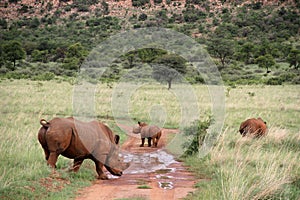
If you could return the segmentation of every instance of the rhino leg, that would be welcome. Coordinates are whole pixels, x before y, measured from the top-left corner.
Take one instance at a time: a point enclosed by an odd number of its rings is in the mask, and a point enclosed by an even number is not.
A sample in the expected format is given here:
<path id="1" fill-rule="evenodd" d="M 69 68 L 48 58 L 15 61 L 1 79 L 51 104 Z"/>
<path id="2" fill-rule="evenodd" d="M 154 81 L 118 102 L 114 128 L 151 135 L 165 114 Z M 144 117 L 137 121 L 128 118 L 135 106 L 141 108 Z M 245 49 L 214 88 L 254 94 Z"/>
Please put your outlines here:
<path id="1" fill-rule="evenodd" d="M 157 147 L 158 143 L 158 142 L 160 139 L 162 133 L 160 132 L 157 134 L 155 147 Z"/>
<path id="2" fill-rule="evenodd" d="M 45 159 L 48 161 L 50 153 L 49 152 L 47 149 L 44 149 Z"/>
<path id="3" fill-rule="evenodd" d="M 146 139 L 148 139 L 148 147 L 151 147 L 151 139 L 153 138 L 150 137 Z"/>
<path id="4" fill-rule="evenodd" d="M 103 171 L 103 164 L 102 163 L 98 161 L 94 161 L 96 166 L 96 170 L 98 174 L 98 179 L 104 180 L 108 180 L 108 178 L 104 172 Z"/>
<path id="5" fill-rule="evenodd" d="M 158 140 L 157 137 L 153 137 L 152 140 L 153 138 L 153 146 L 151 147 L 157 147 Z"/>
<path id="6" fill-rule="evenodd" d="M 84 159 L 79 158 L 81 159 L 75 158 L 74 161 L 72 171 L 77 172 L 79 169 L 81 165 L 84 160 Z"/>
<path id="7" fill-rule="evenodd" d="M 49 159 L 48 157 L 47 164 L 51 166 L 49 167 L 56 168 L 56 164 L 58 156 L 59 155 L 55 152 L 50 152 Z"/>
<path id="8" fill-rule="evenodd" d="M 145 138 L 141 138 L 142 144 L 139 146 L 142 147 L 144 146 Z"/>

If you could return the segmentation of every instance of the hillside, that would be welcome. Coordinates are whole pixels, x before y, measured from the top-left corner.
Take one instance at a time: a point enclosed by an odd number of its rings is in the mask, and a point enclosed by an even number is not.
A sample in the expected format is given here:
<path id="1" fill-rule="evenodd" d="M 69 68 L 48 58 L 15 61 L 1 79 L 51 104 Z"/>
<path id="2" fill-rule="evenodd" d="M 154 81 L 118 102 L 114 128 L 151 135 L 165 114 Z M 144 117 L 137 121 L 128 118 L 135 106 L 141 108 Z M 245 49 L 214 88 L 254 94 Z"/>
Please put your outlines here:
<path id="1" fill-rule="evenodd" d="M 284 82 L 300 83 L 299 73 L 300 61 L 300 16 L 299 12 L 300 4 L 297 0 L 281 1 L 249 1 L 185 0 L 181 1 L 165 0 L 113 0 L 107 1 L 91 0 L 87 1 L 81 0 L 57 0 L 53 1 L 47 0 L 5 0 L 0 3 L 0 37 L 2 41 L 0 47 L 0 73 L 6 77 L 21 78 L 28 78 L 40 75 L 40 66 L 52 74 L 50 78 L 56 75 L 74 76 L 80 65 L 91 49 L 110 36 L 125 30 L 146 27 L 157 26 L 172 29 L 192 37 L 205 46 L 219 68 L 226 82 L 244 82 L 248 83 L 265 81 L 274 84 L 280 84 Z M 118 62 L 120 72 L 127 68 L 126 63 L 130 59 L 126 56 Z M 139 66 L 142 61 L 135 52 L 134 64 L 129 66 Z M 19 46 L 18 56 L 8 51 L 15 51 L 16 47 L 9 49 L 13 46 Z M 189 81 L 198 79 L 190 76 Z M 78 52 L 74 56 L 74 48 Z"/>
<path id="2" fill-rule="evenodd" d="M 89 16 L 95 14 L 101 10 L 107 9 L 106 15 L 121 17 L 124 17 L 139 13 L 145 12 L 150 13 L 156 10 L 164 9 L 170 12 L 180 13 L 185 8 L 187 4 L 194 4 L 198 8 L 203 10 L 208 9 L 204 6 L 211 6 L 211 11 L 216 13 L 222 11 L 223 8 L 232 9 L 246 5 L 265 6 L 273 6 L 279 8 L 287 6 L 297 6 L 297 1 L 291 0 L 286 1 L 272 0 L 258 1 L 260 0 L 246 1 L 230 1 L 222 0 L 224 1 L 216 0 L 205 1 L 197 0 L 188 1 L 182 0 L 109 0 L 104 1 L 94 0 L 84 1 L 80 0 L 5 0 L 0 3 L 0 17 L 2 18 L 11 20 L 23 18 L 42 17 L 48 15 L 60 14 L 63 17 L 67 17 L 74 13 L 81 12 L 81 16 Z"/>

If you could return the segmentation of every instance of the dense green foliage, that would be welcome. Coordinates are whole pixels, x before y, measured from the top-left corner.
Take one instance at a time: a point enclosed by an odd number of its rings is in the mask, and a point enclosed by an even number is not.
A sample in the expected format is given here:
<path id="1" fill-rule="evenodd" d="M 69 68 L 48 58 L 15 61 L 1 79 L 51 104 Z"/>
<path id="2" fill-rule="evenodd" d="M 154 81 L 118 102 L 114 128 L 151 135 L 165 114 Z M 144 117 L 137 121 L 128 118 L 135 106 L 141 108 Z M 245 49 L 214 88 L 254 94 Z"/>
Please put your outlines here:
<path id="1" fill-rule="evenodd" d="M 127 18 L 121 18 L 109 16 L 110 11 L 107 2 L 95 0 L 87 1 L 76 0 L 71 4 L 62 4 L 60 8 L 56 8 L 47 3 L 48 12 L 40 10 L 40 16 L 22 17 L 14 20 L 0 19 L 0 34 L 1 38 L 0 51 L 0 75 L 6 77 L 24 78 L 33 76 L 25 72 L 34 71 L 36 66 L 44 62 L 43 71 L 34 72 L 34 74 L 50 72 L 56 75 L 74 76 L 79 69 L 82 62 L 91 50 L 101 42 L 124 29 L 157 26 L 173 29 L 193 37 L 206 47 L 218 66 L 225 82 L 243 83 L 245 77 L 238 78 L 240 74 L 247 74 L 246 66 L 256 66 L 266 69 L 267 75 L 263 73 L 254 73 L 255 82 L 266 83 L 268 78 L 272 83 L 274 78 L 283 80 L 279 84 L 286 82 L 298 84 L 300 72 L 298 71 L 300 60 L 299 28 L 300 24 L 299 3 L 293 2 L 284 6 L 280 3 L 276 5 L 264 5 L 260 3 L 245 3 L 235 7 L 229 3 L 222 1 L 224 5 L 221 10 L 216 8 L 213 3 L 205 1 L 187 1 L 185 7 L 179 12 L 180 4 L 175 2 L 171 5 L 179 11 L 172 11 L 165 9 L 137 14 L 133 14 Z M 142 50 L 137 54 L 128 54 L 128 58 L 118 63 L 120 73 L 127 69 L 132 67 L 132 61 L 140 60 L 144 62 L 151 62 L 154 57 L 159 57 L 161 52 L 151 52 Z M 145 0 L 134 0 L 132 5 L 145 8 L 150 8 L 150 2 Z M 80 56 L 70 56 L 71 48 L 79 44 Z M 11 55 L 12 43 L 20 43 L 18 53 Z M 23 5 L 22 13 L 33 13 L 33 7 Z M 291 73 L 295 78 L 286 80 L 281 79 L 284 75 L 290 77 Z M 282 68 L 280 63 L 289 63 L 289 68 Z M 154 4 L 164 7 L 159 0 Z M 97 5 L 97 9 L 91 9 L 93 5 Z M 83 15 L 79 13 L 89 13 L 89 15 Z M 198 77 L 191 77 L 192 81 Z M 237 73 L 232 73 L 238 68 Z M 15 4 L 16 1 L 9 1 Z M 67 0 L 62 3 L 69 3 Z M 279 72 L 281 76 L 277 77 Z M 51 13 L 48 11 L 56 11 Z M 256 67 L 252 71 L 256 71 Z"/>
<path id="2" fill-rule="evenodd" d="M 203 144 L 204 139 L 207 134 L 207 129 L 209 128 L 210 124 L 212 121 L 213 120 L 209 119 L 205 121 L 202 121 L 198 120 L 193 122 L 189 127 L 185 127 L 185 128 L 183 131 L 185 136 L 189 138 L 190 138 L 187 142 L 183 144 L 184 150 L 185 148 L 184 156 L 189 156 L 194 155 L 198 153 L 199 149 Z"/>

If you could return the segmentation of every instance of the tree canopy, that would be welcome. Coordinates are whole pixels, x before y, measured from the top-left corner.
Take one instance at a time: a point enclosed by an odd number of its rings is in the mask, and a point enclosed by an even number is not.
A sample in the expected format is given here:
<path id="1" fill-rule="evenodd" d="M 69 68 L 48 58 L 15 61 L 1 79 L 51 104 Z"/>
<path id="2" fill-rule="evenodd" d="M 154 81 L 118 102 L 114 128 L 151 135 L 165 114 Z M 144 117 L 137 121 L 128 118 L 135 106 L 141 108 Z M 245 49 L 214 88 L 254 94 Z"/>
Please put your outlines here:
<path id="1" fill-rule="evenodd" d="M 168 89 L 171 89 L 172 81 L 179 78 L 179 79 L 186 73 L 187 69 L 185 64 L 186 60 L 179 56 L 174 54 L 166 54 L 154 60 L 152 64 L 153 68 L 153 78 L 161 82 L 167 82 L 168 85 Z"/>
<path id="2" fill-rule="evenodd" d="M 16 61 L 19 60 L 24 59 L 26 55 L 25 51 L 22 47 L 21 43 L 17 41 L 13 40 L 14 41 L 10 41 L 3 45 L 4 53 L 4 57 L 9 61 L 13 62 L 13 66 L 12 70 L 14 70 L 16 66 Z"/>

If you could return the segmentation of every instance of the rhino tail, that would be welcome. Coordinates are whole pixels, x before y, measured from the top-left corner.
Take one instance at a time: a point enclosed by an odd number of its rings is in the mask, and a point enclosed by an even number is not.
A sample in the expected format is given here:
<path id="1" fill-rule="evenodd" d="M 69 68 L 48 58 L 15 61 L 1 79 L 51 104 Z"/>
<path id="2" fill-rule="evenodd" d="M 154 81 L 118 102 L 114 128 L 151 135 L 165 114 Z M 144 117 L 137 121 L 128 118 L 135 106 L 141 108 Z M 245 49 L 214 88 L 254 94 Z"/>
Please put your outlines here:
<path id="1" fill-rule="evenodd" d="M 44 119 L 42 119 L 41 118 L 40 123 L 43 127 L 48 128 L 50 125 L 51 124 Z"/>

